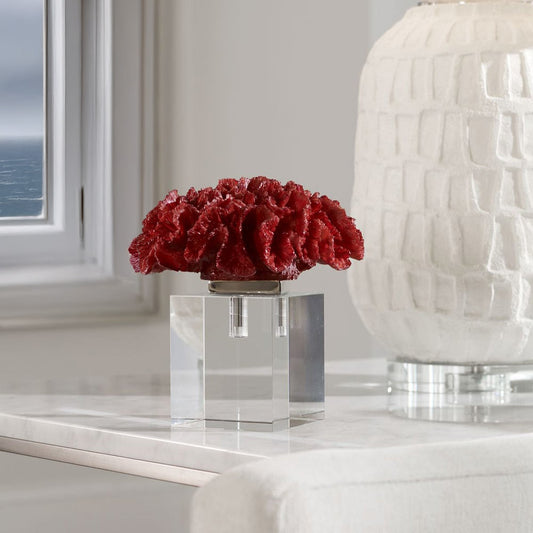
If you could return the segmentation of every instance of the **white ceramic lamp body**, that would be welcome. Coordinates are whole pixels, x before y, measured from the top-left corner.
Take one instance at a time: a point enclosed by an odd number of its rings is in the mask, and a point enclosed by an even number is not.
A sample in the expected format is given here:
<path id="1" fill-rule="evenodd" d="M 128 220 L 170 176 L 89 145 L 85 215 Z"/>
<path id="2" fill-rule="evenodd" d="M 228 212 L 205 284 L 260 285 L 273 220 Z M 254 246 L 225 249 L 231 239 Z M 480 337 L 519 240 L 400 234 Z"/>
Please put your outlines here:
<path id="1" fill-rule="evenodd" d="M 352 212 L 365 237 L 366 255 L 361 267 L 350 269 L 350 285 L 354 302 L 367 328 L 397 356 L 423 362 L 484 363 L 515 363 L 533 360 L 533 72 L 533 4 L 515 2 L 478 2 L 459 5 L 448 3 L 415 7 L 377 42 L 370 53 L 361 78 Z"/>

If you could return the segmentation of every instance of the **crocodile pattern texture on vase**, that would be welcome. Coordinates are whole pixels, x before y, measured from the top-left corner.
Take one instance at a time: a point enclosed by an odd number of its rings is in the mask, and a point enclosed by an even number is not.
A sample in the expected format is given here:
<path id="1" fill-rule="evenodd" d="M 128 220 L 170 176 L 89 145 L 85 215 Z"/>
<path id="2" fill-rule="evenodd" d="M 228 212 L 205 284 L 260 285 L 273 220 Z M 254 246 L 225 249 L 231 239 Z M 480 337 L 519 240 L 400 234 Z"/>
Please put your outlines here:
<path id="1" fill-rule="evenodd" d="M 373 46 L 361 75 L 352 212 L 365 237 L 366 253 L 364 262 L 349 271 L 350 291 L 365 326 L 394 353 L 413 360 L 466 363 L 496 362 L 509 363 L 533 360 L 533 186 L 533 4 L 477 3 L 462 5 L 428 5 L 413 8 Z"/>

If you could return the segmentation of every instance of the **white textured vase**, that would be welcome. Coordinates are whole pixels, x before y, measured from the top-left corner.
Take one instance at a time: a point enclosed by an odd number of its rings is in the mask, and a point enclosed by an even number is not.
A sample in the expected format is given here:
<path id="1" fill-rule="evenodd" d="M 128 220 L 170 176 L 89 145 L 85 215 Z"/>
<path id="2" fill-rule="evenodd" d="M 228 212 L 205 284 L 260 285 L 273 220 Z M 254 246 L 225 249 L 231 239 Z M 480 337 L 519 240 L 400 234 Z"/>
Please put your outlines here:
<path id="1" fill-rule="evenodd" d="M 396 355 L 423 362 L 486 363 L 515 363 L 533 360 L 533 115 L 533 4 L 501 1 L 458 4 L 443 3 L 414 7 L 376 43 L 369 55 L 361 77 L 352 211 L 365 237 L 366 255 L 361 266 L 350 270 L 350 286 L 354 302 L 367 328 Z"/>

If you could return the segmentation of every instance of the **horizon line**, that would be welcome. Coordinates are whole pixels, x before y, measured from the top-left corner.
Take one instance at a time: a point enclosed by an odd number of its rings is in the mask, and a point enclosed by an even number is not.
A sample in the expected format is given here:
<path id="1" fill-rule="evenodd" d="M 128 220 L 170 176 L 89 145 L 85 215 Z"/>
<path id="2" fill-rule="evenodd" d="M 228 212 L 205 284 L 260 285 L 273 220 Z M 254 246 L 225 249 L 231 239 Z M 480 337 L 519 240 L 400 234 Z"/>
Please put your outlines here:
<path id="1" fill-rule="evenodd" d="M 33 139 L 43 139 L 45 135 L 34 134 L 36 135 L 13 135 L 9 136 L 0 134 L 0 141 L 3 140 L 12 140 Z"/>

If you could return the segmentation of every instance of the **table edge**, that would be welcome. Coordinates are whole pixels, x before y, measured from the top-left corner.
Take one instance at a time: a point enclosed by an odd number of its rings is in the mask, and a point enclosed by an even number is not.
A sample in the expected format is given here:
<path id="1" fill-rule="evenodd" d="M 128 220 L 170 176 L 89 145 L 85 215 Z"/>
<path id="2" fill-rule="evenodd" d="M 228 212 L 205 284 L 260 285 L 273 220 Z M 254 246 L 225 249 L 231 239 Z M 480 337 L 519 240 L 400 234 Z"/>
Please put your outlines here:
<path id="1" fill-rule="evenodd" d="M 204 485 L 219 475 L 217 473 L 178 466 L 107 454 L 14 438 L 0 436 L 0 451 L 93 468 L 186 485 L 197 487 Z"/>

